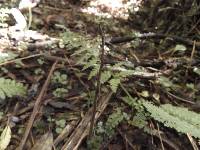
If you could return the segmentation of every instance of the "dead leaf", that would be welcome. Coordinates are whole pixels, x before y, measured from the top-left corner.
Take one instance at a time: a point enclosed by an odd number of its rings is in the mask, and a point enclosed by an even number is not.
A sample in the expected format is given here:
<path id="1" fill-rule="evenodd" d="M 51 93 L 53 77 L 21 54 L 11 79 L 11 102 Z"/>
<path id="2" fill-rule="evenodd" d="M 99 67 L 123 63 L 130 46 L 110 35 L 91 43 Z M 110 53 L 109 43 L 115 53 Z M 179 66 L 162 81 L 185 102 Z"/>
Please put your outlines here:
<path id="1" fill-rule="evenodd" d="M 31 150 L 52 150 L 53 144 L 53 136 L 52 132 L 48 132 L 42 136 L 36 143 Z"/>
<path id="2" fill-rule="evenodd" d="M 55 108 L 61 108 L 59 109 L 64 108 L 72 110 L 77 111 L 78 111 L 77 107 L 76 109 L 75 106 L 66 102 L 50 101 L 48 104 Z"/>
<path id="3" fill-rule="evenodd" d="M 0 150 L 5 150 L 9 144 L 10 143 L 11 135 L 11 130 L 9 126 L 6 126 L 1 135 L 0 140 Z"/>

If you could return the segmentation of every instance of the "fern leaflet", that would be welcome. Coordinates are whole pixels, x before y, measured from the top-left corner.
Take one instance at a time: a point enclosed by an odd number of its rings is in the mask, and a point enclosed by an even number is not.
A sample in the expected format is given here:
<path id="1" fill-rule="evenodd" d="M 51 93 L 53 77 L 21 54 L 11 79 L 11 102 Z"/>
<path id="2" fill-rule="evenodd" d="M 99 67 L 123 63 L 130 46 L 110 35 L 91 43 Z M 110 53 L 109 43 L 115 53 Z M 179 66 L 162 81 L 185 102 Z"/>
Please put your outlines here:
<path id="1" fill-rule="evenodd" d="M 114 78 L 109 81 L 110 85 L 111 88 L 113 92 L 116 92 L 118 87 L 120 83 L 120 79 L 118 78 Z"/>
<path id="2" fill-rule="evenodd" d="M 169 104 L 163 105 L 162 105 L 159 107 L 156 106 L 149 102 L 143 101 L 143 104 L 146 109 L 150 112 L 151 116 L 152 117 L 156 120 L 164 124 L 165 126 L 176 129 L 178 132 L 185 133 L 189 133 L 193 136 L 197 138 L 200 138 L 200 115 L 194 112 L 192 112 L 185 108 L 176 107 Z"/>

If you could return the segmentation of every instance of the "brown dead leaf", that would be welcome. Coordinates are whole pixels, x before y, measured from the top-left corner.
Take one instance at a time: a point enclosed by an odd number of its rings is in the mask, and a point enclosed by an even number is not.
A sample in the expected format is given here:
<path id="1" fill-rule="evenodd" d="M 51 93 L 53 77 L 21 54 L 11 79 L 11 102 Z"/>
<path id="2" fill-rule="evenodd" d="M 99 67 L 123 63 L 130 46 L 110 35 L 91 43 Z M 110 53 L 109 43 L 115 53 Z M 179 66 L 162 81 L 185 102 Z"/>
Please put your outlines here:
<path id="1" fill-rule="evenodd" d="M 31 150 L 52 150 L 53 144 L 53 136 L 52 132 L 48 131 L 50 132 L 48 132 L 41 137 L 36 143 Z"/>

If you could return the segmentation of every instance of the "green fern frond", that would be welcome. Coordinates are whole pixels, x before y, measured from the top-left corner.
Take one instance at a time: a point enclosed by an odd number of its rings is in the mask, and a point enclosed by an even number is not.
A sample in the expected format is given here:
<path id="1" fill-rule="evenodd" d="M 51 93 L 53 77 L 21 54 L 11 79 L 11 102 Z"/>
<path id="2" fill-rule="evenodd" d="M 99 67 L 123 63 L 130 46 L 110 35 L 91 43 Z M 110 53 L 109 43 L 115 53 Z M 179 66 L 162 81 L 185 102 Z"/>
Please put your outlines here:
<path id="1" fill-rule="evenodd" d="M 86 55 L 82 55 L 82 57 L 78 57 L 77 60 L 76 64 L 80 64 L 85 65 L 89 62 L 87 61 L 92 57 L 88 54 L 84 54 Z"/>
<path id="2" fill-rule="evenodd" d="M 108 81 L 111 77 L 112 76 L 110 71 L 103 71 L 101 75 L 101 81 L 100 79 L 101 83 L 102 84 L 103 84 Z"/>
<path id="3" fill-rule="evenodd" d="M 89 63 L 88 61 L 86 65 L 85 64 L 82 70 L 85 70 L 91 67 L 94 67 L 94 64 L 97 64 L 98 60 L 97 58 L 93 57 L 90 61 L 89 59 Z"/>
<path id="4" fill-rule="evenodd" d="M 128 120 L 128 122 L 129 124 L 139 128 L 139 129 L 143 129 L 143 131 L 147 133 L 153 135 L 155 135 L 159 132 L 155 129 L 153 129 L 149 127 L 148 122 L 148 117 L 145 115 L 147 115 L 146 112 L 142 111 L 141 112 L 137 112 L 135 116 L 134 116 L 132 120 Z"/>
<path id="5" fill-rule="evenodd" d="M 154 119 L 162 123 L 167 127 L 173 128 L 177 130 L 178 132 L 183 133 L 188 133 L 197 138 L 200 138 L 200 115 L 194 112 L 192 112 L 185 108 L 176 107 L 169 104 L 163 105 L 162 105 L 159 107 L 156 106 L 149 102 L 143 101 L 143 104 L 144 106 Z"/>
<path id="6" fill-rule="evenodd" d="M 168 111 L 171 115 L 175 115 L 181 119 L 181 120 L 185 120 L 196 126 L 199 126 L 200 128 L 200 114 L 198 114 L 192 111 L 190 111 L 186 108 L 179 107 L 175 107 L 169 104 L 164 104 L 166 105 L 162 105 L 160 106 L 164 109 L 162 110 Z M 176 109 L 176 111 L 173 110 Z"/>
<path id="7" fill-rule="evenodd" d="M 120 83 L 120 79 L 118 78 L 114 78 L 109 81 L 110 87 L 113 92 L 116 92 L 118 87 Z"/>
<path id="8" fill-rule="evenodd" d="M 23 84 L 19 83 L 18 83 L 14 80 L 2 78 L 0 78 L 0 97 L 1 99 L 5 99 L 7 97 L 19 96 L 23 96 L 26 95 L 27 89 L 26 91 L 26 87 Z"/>
<path id="9" fill-rule="evenodd" d="M 122 67 L 125 63 L 124 62 L 120 62 L 115 64 L 111 67 L 115 69 L 116 68 Z"/>
<path id="10" fill-rule="evenodd" d="M 142 98 L 138 99 L 139 98 L 135 97 L 134 98 L 130 96 L 127 96 L 122 98 L 124 102 L 126 102 L 128 105 L 137 110 L 137 112 L 143 112 L 144 110 L 144 106 L 142 104 L 143 99 Z"/>
<path id="11" fill-rule="evenodd" d="M 133 118 L 133 119 L 128 121 L 129 123 L 130 124 L 136 126 L 141 129 L 148 125 L 147 118 L 144 113 L 140 112 L 136 113 L 136 114 Z"/>
<path id="12" fill-rule="evenodd" d="M 106 122 L 105 127 L 106 134 L 107 136 L 111 136 L 114 132 L 115 128 L 126 118 L 127 118 L 127 114 L 123 112 L 122 112 L 120 108 L 116 108 L 118 109 L 110 115 L 109 116 Z"/>
<path id="13" fill-rule="evenodd" d="M 148 102 L 143 99 L 133 98 L 130 96 L 126 96 L 128 97 L 123 97 L 123 101 L 125 102 L 137 111 L 137 113 L 133 121 L 129 122 L 131 124 L 140 128 L 143 128 L 146 133 L 147 131 L 147 134 L 150 130 L 152 134 L 155 131 L 151 131 L 147 126 L 144 126 L 145 121 L 145 117 L 149 118 L 150 117 L 164 124 L 164 126 L 168 127 L 173 128 L 178 132 L 186 134 L 188 133 L 193 136 L 197 138 L 200 138 L 200 114 L 190 111 L 186 108 L 172 106 L 171 104 L 167 104 L 159 106 L 159 107 L 152 104 L 153 103 Z M 144 111 L 147 110 L 148 112 Z M 139 117 L 138 115 L 139 112 Z"/>
<path id="14" fill-rule="evenodd" d="M 88 77 L 88 81 L 89 80 L 93 77 L 97 75 L 100 67 L 100 65 L 95 65 L 93 69 L 91 71 Z"/>

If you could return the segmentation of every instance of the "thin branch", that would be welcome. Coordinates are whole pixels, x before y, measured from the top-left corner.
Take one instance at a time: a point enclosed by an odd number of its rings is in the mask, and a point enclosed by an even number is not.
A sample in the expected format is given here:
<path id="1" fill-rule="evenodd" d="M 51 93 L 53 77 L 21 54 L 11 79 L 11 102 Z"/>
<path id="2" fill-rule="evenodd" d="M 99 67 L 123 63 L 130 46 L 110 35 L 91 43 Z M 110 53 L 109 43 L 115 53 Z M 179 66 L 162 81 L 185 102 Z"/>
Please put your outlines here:
<path id="1" fill-rule="evenodd" d="M 39 109 L 40 109 L 43 96 L 44 96 L 50 81 L 51 76 L 57 64 L 57 60 L 52 66 L 52 67 L 45 82 L 37 99 L 34 106 L 32 113 L 27 125 L 24 135 L 24 137 L 23 137 L 19 146 L 17 149 L 18 150 L 23 150 L 25 145 L 30 132 L 35 119 L 37 114 L 38 114 Z"/>
<path id="2" fill-rule="evenodd" d="M 162 150 L 165 150 L 163 143 L 162 137 L 161 136 L 159 126 L 157 122 L 156 126 L 157 124 L 158 134 L 161 144 Z"/>
<path id="3" fill-rule="evenodd" d="M 167 38 L 167 39 L 175 41 L 189 46 L 193 46 L 193 41 L 189 39 L 187 39 L 177 36 L 169 35 L 153 33 L 144 33 L 139 36 L 135 37 L 131 36 L 123 37 L 115 37 L 110 40 L 111 41 L 106 41 L 106 45 L 116 44 L 121 43 L 130 42 L 137 39 L 162 39 Z M 199 48 L 200 48 L 200 42 L 198 42 L 200 41 L 196 42 L 196 47 Z"/>

